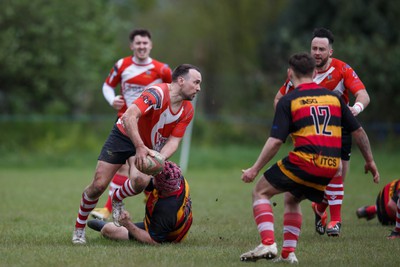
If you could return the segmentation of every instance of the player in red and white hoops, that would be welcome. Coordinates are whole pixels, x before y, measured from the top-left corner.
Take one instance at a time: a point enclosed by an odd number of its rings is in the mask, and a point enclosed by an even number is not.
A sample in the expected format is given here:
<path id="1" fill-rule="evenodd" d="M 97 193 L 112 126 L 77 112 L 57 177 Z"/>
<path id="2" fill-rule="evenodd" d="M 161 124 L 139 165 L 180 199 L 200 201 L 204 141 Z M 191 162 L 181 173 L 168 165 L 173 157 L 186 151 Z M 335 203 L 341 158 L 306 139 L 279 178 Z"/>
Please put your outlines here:
<path id="1" fill-rule="evenodd" d="M 118 120 L 104 144 L 99 156 L 93 180 L 85 189 L 82 195 L 78 214 L 72 239 L 73 244 L 86 244 L 85 229 L 88 217 L 95 207 L 100 197 L 119 168 L 128 160 L 129 164 L 129 178 L 122 187 L 114 191 L 112 204 L 113 208 L 112 212 L 114 223 L 118 226 L 118 219 L 123 210 L 122 198 L 136 195 L 143 191 L 150 182 L 151 176 L 141 173 L 137 167 L 142 168 L 148 155 L 154 156 L 152 150 L 159 151 L 165 159 L 170 158 L 177 149 L 186 129 L 195 114 L 191 101 L 201 89 L 200 86 L 202 79 L 200 71 L 197 67 L 189 64 L 182 64 L 175 69 L 172 74 L 172 82 L 159 84 L 148 87 Z"/>
<path id="2" fill-rule="evenodd" d="M 323 28 L 318 28 L 314 30 L 311 45 L 311 54 L 316 61 L 317 69 L 317 74 L 314 81 L 318 84 L 337 93 L 349 106 L 349 91 L 355 96 L 355 104 L 349 107 L 355 117 L 368 106 L 370 99 L 364 85 L 355 72 L 347 63 L 332 57 L 334 37 L 330 30 Z M 349 169 L 352 139 L 348 132 L 343 131 L 342 136 L 342 154 L 341 156 L 343 167 L 342 175 L 334 178 L 325 190 L 325 196 L 322 203 L 313 203 L 312 207 L 315 213 L 315 217 L 316 231 L 322 235 L 326 232 L 328 236 L 339 236 L 342 222 L 341 213 L 341 208 L 343 200 L 344 190 L 343 182 Z M 282 96 L 293 90 L 293 85 L 288 79 L 277 93 L 274 102 L 274 107 Z M 329 205 L 330 221 L 326 227 L 327 215 L 325 211 Z"/>
<path id="3" fill-rule="evenodd" d="M 151 33 L 145 29 L 135 29 L 129 34 L 130 48 L 133 52 L 133 56 L 129 56 L 118 60 L 112 69 L 103 85 L 102 91 L 105 98 L 113 108 L 118 111 L 118 118 L 122 115 L 133 102 L 143 91 L 145 87 L 163 82 L 169 84 L 172 80 L 172 72 L 168 65 L 151 58 L 150 54 L 152 47 Z M 109 196 L 104 207 L 93 210 L 91 214 L 96 218 L 103 220 L 107 219 L 111 213 L 112 208 L 111 199 L 112 192 L 123 185 L 127 179 L 129 167 L 125 163 L 115 175 L 110 183 L 109 192 Z M 120 85 L 120 94 L 116 95 L 115 89 Z"/>

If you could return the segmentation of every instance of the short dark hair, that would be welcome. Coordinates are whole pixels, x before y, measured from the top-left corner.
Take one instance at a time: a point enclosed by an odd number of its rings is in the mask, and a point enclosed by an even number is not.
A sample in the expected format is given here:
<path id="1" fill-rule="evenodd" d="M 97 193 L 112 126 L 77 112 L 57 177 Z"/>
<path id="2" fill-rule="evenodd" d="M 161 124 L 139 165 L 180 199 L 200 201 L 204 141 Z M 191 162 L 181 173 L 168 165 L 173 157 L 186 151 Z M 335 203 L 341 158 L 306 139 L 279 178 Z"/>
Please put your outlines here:
<path id="1" fill-rule="evenodd" d="M 188 73 L 190 69 L 194 69 L 200 72 L 200 69 L 197 67 L 193 65 L 189 64 L 182 64 L 175 68 L 172 74 L 172 81 L 176 82 L 179 76 L 184 76 Z"/>
<path id="2" fill-rule="evenodd" d="M 136 29 L 132 31 L 129 36 L 129 40 L 132 42 L 137 35 L 147 37 L 150 39 L 151 39 L 151 34 L 148 30 L 144 29 Z"/>
<path id="3" fill-rule="evenodd" d="M 317 37 L 320 38 L 327 38 L 329 40 L 329 44 L 332 45 L 334 42 L 334 36 L 332 32 L 328 29 L 321 27 L 322 28 L 318 28 L 314 29 L 313 34 L 312 40 L 313 39 Z"/>
<path id="4" fill-rule="evenodd" d="M 289 58 L 289 67 L 295 72 L 296 76 L 300 77 L 311 76 L 313 75 L 314 70 L 316 67 L 315 59 L 308 53 L 304 52 L 300 52 L 302 53 L 297 53 L 293 55 Z"/>

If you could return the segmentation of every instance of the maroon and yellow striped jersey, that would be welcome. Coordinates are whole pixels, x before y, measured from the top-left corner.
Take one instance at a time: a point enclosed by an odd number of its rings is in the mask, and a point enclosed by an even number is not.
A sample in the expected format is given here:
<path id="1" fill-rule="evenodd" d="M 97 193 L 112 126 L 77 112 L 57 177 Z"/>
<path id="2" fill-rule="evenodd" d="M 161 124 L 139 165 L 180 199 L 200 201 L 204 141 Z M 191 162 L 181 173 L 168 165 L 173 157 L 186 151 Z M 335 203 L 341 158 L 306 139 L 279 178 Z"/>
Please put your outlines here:
<path id="1" fill-rule="evenodd" d="M 300 85 L 291 93 L 286 95 L 278 102 L 271 132 L 271 137 L 278 138 L 284 142 L 290 133 L 294 146 L 294 148 L 287 157 L 277 163 L 281 171 L 289 178 L 295 182 L 320 191 L 323 191 L 330 180 L 337 172 L 340 166 L 341 148 L 341 126 L 350 132 L 358 129 L 360 125 L 346 105 L 335 93 L 319 86 L 314 82 Z"/>
<path id="2" fill-rule="evenodd" d="M 388 203 L 391 198 L 396 204 L 399 197 L 400 191 L 400 179 L 397 179 L 392 181 L 385 185 L 381 191 L 379 193 L 376 200 L 377 212 L 378 219 L 382 224 L 386 225 L 395 223 L 396 219 L 395 214 L 393 217 L 392 212 L 389 211 Z"/>
<path id="3" fill-rule="evenodd" d="M 183 181 L 181 183 L 180 189 L 167 197 L 163 197 L 159 195 L 157 189 L 154 188 L 147 200 L 146 205 L 146 214 L 144 222 L 146 231 L 149 233 L 153 240 L 159 243 L 168 242 L 172 242 L 176 243 L 182 241 L 187 235 L 192 223 L 192 213 L 190 193 L 189 185 L 186 180 L 182 177 Z"/>

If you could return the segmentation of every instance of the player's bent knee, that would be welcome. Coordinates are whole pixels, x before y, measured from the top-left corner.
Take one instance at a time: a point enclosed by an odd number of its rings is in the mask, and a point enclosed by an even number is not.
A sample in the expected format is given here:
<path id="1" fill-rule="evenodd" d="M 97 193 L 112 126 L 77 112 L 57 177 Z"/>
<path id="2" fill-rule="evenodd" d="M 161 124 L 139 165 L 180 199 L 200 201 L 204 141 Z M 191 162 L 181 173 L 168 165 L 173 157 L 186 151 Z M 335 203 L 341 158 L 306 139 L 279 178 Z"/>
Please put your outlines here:
<path id="1" fill-rule="evenodd" d="M 101 230 L 101 234 L 105 237 L 112 239 L 113 238 L 113 234 L 115 231 L 116 226 L 112 223 L 107 223 Z"/>
<path id="2" fill-rule="evenodd" d="M 142 192 L 148 185 L 150 181 L 151 177 L 152 176 L 144 175 L 140 175 L 138 176 L 137 176 L 133 179 L 132 184 L 136 193 Z"/>
<path id="3" fill-rule="evenodd" d="M 118 227 L 114 225 L 115 224 L 111 222 L 109 223 L 108 223 L 102 228 L 101 233 L 104 237 L 115 240 L 129 240 L 129 236 L 128 231 L 125 227 Z"/>

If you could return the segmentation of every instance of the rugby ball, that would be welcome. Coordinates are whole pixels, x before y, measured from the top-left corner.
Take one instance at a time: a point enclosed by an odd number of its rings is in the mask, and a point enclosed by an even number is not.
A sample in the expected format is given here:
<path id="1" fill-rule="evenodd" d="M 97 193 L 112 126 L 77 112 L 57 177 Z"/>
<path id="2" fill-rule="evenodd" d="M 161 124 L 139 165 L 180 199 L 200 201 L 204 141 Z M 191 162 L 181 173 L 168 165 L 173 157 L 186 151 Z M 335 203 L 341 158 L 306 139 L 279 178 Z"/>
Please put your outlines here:
<path id="1" fill-rule="evenodd" d="M 155 153 L 154 157 L 153 157 L 149 155 L 147 157 L 146 163 L 144 168 L 138 170 L 148 175 L 155 175 L 159 173 L 163 170 L 165 162 L 164 157 L 158 152 L 153 150 L 154 155 Z"/>

